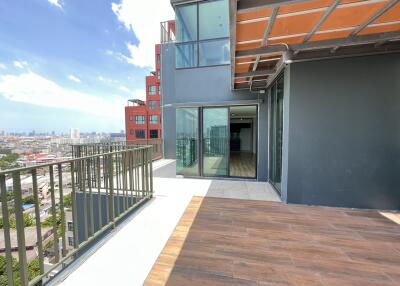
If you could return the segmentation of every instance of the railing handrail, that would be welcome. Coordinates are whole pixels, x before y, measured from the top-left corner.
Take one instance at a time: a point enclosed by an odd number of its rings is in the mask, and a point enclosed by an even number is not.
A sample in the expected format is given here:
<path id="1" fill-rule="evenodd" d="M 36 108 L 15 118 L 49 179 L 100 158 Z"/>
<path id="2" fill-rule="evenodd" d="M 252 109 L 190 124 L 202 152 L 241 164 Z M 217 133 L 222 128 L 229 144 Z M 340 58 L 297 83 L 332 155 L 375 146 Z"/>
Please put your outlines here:
<path id="1" fill-rule="evenodd" d="M 34 170 L 34 169 L 38 169 L 62 164 L 72 163 L 81 160 L 100 157 L 106 155 L 116 154 L 128 151 L 126 150 L 116 150 L 118 151 L 106 152 L 99 154 L 92 155 L 76 158 L 54 162 L 35 165 L 27 167 L 22 167 L 4 170 L 0 171 L 0 175 L 5 175 L 9 173 L 18 172 L 26 172 Z M 152 147 L 151 145 L 146 145 L 142 146 L 138 146 L 128 150 L 135 150 L 148 149 Z"/>

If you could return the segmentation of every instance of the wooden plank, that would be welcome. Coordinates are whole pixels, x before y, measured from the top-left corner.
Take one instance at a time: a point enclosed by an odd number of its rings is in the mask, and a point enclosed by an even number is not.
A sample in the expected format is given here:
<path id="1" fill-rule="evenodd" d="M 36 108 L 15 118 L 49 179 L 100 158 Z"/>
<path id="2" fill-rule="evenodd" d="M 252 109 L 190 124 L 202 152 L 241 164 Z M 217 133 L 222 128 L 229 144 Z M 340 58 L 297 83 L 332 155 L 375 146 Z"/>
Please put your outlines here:
<path id="1" fill-rule="evenodd" d="M 188 207 L 145 281 L 145 285 L 320 285 L 373 285 L 385 285 L 389 286 L 400 285 L 400 226 L 375 211 L 370 211 L 335 208 L 288 205 L 272 202 L 215 198 L 206 198 L 194 197 Z"/>

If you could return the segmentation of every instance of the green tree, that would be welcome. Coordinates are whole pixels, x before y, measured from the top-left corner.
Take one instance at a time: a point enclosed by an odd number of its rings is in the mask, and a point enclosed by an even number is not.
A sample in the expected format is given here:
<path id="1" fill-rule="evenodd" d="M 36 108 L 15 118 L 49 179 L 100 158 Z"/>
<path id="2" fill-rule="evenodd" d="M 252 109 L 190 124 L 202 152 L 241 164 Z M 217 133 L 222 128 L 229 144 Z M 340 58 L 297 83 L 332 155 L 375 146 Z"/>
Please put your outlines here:
<path id="1" fill-rule="evenodd" d="M 22 203 L 25 204 L 35 204 L 34 196 L 33 195 L 29 195 L 31 196 L 28 196 L 22 199 Z"/>
<path id="2" fill-rule="evenodd" d="M 64 196 L 64 207 L 71 208 L 72 206 L 72 195 L 70 192 L 69 194 Z"/>
<path id="3" fill-rule="evenodd" d="M 16 162 L 19 157 L 19 155 L 17 154 L 7 154 L 7 155 L 1 158 L 0 161 L 0 169 L 10 169 L 16 167 L 18 167 L 17 166 Z"/>

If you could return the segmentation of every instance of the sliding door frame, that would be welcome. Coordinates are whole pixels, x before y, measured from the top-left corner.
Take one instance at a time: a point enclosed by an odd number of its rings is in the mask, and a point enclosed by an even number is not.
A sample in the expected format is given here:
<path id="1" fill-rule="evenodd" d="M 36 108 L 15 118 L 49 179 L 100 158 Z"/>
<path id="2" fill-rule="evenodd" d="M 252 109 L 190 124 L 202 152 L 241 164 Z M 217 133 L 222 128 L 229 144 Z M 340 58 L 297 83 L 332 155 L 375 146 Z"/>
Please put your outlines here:
<path id="1" fill-rule="evenodd" d="M 235 104 L 233 105 L 219 105 L 184 107 L 178 107 L 181 108 L 197 108 L 198 112 L 198 144 L 197 148 L 198 156 L 198 175 L 194 176 L 195 175 L 176 174 L 189 178 L 225 178 L 248 179 L 257 179 L 258 175 L 258 158 L 259 154 L 258 149 L 258 135 L 259 133 L 258 128 L 260 124 L 258 114 L 259 116 L 259 104 Z M 255 163 L 255 176 L 251 177 L 231 176 L 230 173 L 231 160 L 230 151 L 230 142 L 231 136 L 230 132 L 231 118 L 231 108 L 236 106 L 256 106 L 256 124 L 254 124 L 254 119 L 252 119 L 252 128 L 255 128 Z M 227 175 L 215 176 L 204 176 L 204 158 L 203 153 L 204 149 L 203 145 L 204 141 L 203 134 L 204 121 L 203 123 L 204 116 L 203 109 L 211 109 L 214 108 L 227 108 L 228 112 L 227 125 Z"/>

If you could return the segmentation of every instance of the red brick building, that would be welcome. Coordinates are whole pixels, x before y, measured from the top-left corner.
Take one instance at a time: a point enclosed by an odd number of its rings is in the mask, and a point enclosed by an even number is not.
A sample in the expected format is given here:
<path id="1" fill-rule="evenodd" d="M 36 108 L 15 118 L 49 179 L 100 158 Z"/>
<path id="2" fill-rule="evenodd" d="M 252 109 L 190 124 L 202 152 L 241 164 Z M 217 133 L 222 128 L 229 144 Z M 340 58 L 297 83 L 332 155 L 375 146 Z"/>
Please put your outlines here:
<path id="1" fill-rule="evenodd" d="M 158 43 L 155 47 L 155 64 L 156 70 L 146 77 L 146 102 L 137 99 L 129 100 L 128 104 L 125 108 L 126 141 L 130 141 L 140 139 L 156 139 L 161 138 L 161 98 L 160 83 L 161 77 L 160 66 L 160 46 Z"/>

